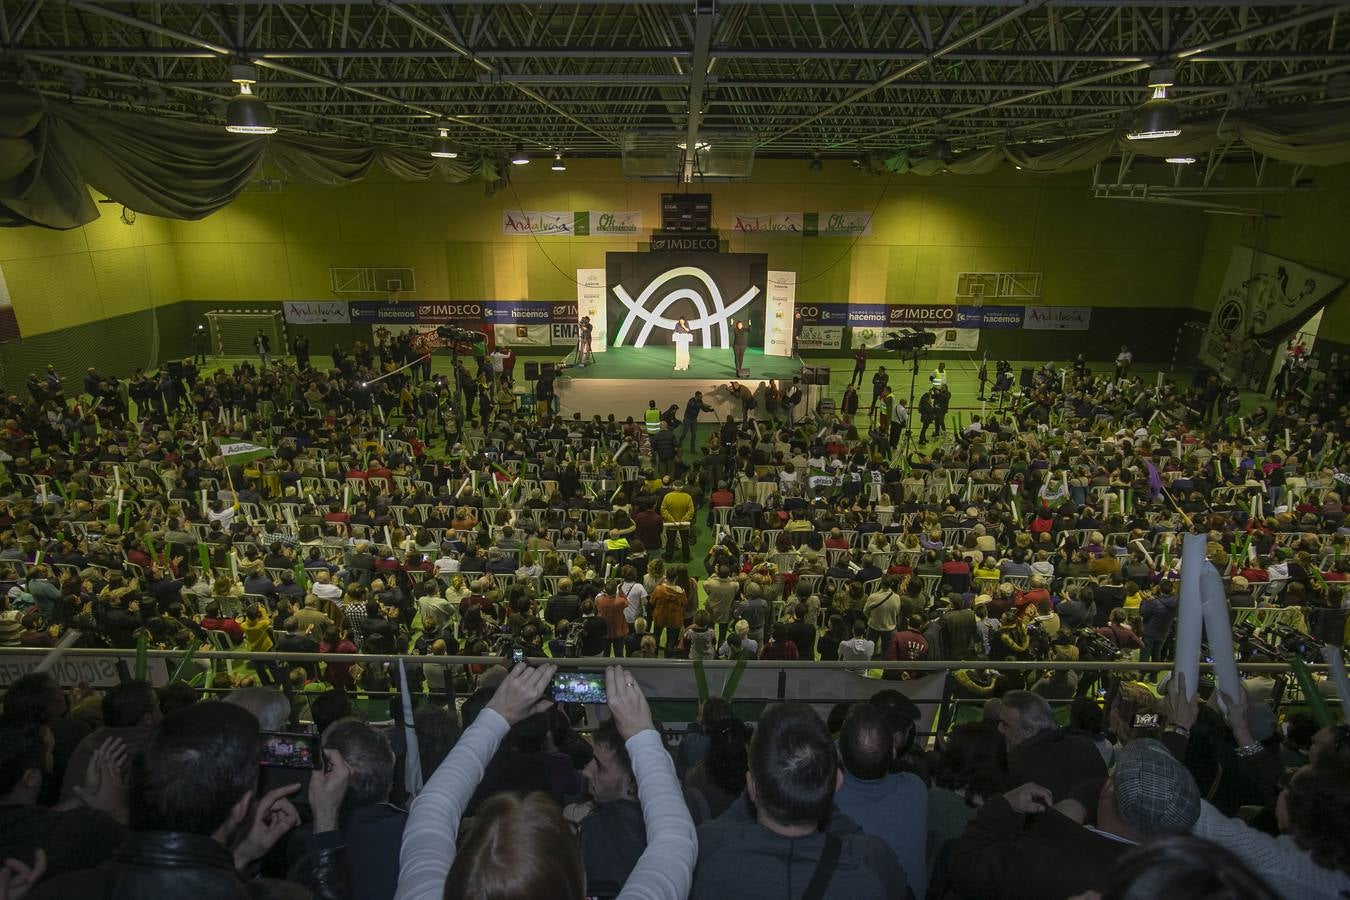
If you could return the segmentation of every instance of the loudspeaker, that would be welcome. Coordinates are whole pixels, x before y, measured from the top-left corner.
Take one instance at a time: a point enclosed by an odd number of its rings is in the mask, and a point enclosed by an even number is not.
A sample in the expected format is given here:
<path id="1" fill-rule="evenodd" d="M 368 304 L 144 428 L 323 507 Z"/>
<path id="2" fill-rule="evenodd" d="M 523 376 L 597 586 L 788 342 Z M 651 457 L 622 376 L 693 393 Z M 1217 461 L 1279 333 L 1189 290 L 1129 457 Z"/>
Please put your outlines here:
<path id="1" fill-rule="evenodd" d="M 1029 388 L 1033 387 L 1034 381 L 1034 371 L 1032 367 L 1023 367 L 1021 371 L 1019 383 L 1022 388 Z"/>
<path id="2" fill-rule="evenodd" d="M 525 379 L 532 381 L 537 380 L 539 376 L 539 363 L 536 361 L 526 361 L 524 369 L 525 375 Z"/>
<path id="3" fill-rule="evenodd" d="M 802 384 L 808 385 L 829 386 L 831 370 L 828 366 L 803 366 L 799 375 Z"/>
<path id="4" fill-rule="evenodd" d="M 554 362 L 545 362 L 541 364 L 541 374 L 548 376 L 554 376 L 557 374 L 556 365 Z"/>

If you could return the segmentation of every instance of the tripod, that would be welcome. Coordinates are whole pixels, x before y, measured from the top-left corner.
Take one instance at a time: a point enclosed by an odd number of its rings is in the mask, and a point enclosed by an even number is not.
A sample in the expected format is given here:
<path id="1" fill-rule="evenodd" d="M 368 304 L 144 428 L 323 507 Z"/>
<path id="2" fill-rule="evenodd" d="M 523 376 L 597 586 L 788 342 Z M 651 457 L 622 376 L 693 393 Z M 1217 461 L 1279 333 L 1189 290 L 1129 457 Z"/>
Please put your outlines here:
<path id="1" fill-rule="evenodd" d="M 921 348 L 910 351 L 912 355 L 911 362 L 911 380 L 909 388 L 909 399 L 908 404 L 909 418 L 906 422 L 902 455 L 907 467 L 911 448 L 913 417 L 916 413 L 915 402 L 915 392 L 917 377 L 920 367 L 920 361 L 924 352 Z"/>

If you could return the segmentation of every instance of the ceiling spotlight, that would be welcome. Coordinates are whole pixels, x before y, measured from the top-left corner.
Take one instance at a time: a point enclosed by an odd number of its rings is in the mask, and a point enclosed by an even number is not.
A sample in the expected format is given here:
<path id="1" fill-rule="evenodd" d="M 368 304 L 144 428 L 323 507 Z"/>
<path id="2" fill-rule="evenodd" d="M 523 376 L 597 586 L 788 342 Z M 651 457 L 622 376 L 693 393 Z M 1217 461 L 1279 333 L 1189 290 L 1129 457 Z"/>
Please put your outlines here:
<path id="1" fill-rule="evenodd" d="M 711 149 L 711 143 L 704 141 L 696 141 L 695 146 L 695 152 L 702 152 Z M 687 150 L 687 141 L 680 141 L 676 146 L 681 150 Z"/>
<path id="2" fill-rule="evenodd" d="M 514 165 L 524 165 L 530 163 L 530 158 L 524 151 L 522 147 L 518 145 L 511 155 L 510 162 Z"/>
<path id="3" fill-rule="evenodd" d="M 815 152 L 809 165 L 809 171 L 818 172 L 822 170 L 823 164 L 819 152 Z"/>
<path id="4" fill-rule="evenodd" d="M 437 158 L 452 159 L 457 158 L 458 154 L 451 142 L 448 135 L 448 128 L 443 125 L 438 126 L 438 136 L 434 141 L 430 156 Z"/>
<path id="5" fill-rule="evenodd" d="M 1192 156 L 1172 156 L 1166 157 L 1165 161 L 1172 164 L 1185 165 L 1193 164 L 1197 162 L 1197 158 Z"/>
<path id="6" fill-rule="evenodd" d="M 229 101 L 226 110 L 226 130 L 231 133 L 257 135 L 273 134 L 277 131 L 268 108 L 264 102 L 253 94 L 251 86 L 257 81 L 256 69 L 252 65 L 244 64 L 235 64 L 230 66 L 230 80 L 239 85 L 240 92 Z"/>
<path id="7" fill-rule="evenodd" d="M 555 153 L 555 158 L 551 166 L 551 170 L 559 172 L 566 171 L 566 165 L 564 164 L 561 152 Z"/>
<path id="8" fill-rule="evenodd" d="M 1149 72 L 1148 86 L 1153 89 L 1152 97 L 1137 110 L 1127 136 L 1128 140 L 1144 140 L 1177 137 L 1180 133 L 1180 110 L 1167 94 L 1167 89 L 1175 82 L 1175 71 L 1170 69 L 1154 69 Z"/>

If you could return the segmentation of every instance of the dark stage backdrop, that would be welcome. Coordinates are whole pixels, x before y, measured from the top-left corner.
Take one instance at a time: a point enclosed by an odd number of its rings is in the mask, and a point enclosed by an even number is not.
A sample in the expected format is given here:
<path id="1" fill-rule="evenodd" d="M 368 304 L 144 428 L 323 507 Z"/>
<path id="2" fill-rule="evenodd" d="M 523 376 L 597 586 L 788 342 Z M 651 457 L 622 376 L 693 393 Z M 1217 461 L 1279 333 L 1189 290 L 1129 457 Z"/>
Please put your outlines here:
<path id="1" fill-rule="evenodd" d="M 693 347 L 728 348 L 734 321 L 746 320 L 750 346 L 763 346 L 767 268 L 767 254 L 673 253 L 636 253 L 612 252 L 606 254 L 608 335 L 613 346 L 667 345 L 677 318 L 686 317 L 694 334 Z"/>

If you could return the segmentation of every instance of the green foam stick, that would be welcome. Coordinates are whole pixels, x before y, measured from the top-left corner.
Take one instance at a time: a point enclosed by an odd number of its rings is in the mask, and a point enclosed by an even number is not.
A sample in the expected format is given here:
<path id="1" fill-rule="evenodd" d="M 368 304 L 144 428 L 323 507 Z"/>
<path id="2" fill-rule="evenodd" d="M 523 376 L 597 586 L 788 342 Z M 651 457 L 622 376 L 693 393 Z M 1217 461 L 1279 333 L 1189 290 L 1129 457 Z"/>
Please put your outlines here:
<path id="1" fill-rule="evenodd" d="M 1290 657 L 1289 663 L 1303 693 L 1305 702 L 1319 727 L 1327 727 L 1335 724 L 1324 699 L 1318 691 L 1306 662 L 1301 657 Z"/>
<path id="2" fill-rule="evenodd" d="M 694 659 L 693 664 L 699 709 L 702 709 L 708 698 L 708 690 L 706 673 L 702 659 Z"/>
<path id="3" fill-rule="evenodd" d="M 136 651 L 134 665 L 134 678 L 139 681 L 145 681 L 147 669 L 147 637 L 145 632 L 141 631 L 137 636 Z"/>
<path id="4" fill-rule="evenodd" d="M 722 691 L 722 699 L 729 702 L 734 695 L 745 669 L 749 658 L 747 650 L 743 649 L 738 652 L 736 663 Z"/>

